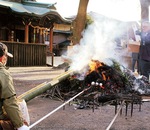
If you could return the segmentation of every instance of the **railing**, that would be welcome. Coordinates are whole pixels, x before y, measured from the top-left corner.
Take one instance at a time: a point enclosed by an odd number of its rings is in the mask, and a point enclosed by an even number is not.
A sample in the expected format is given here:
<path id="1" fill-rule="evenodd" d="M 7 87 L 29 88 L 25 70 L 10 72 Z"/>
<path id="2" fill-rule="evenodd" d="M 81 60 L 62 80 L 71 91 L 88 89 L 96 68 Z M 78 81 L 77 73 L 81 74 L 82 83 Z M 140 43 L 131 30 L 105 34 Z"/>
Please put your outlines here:
<path id="1" fill-rule="evenodd" d="M 46 45 L 42 44 L 28 43 L 15 42 L 11 42 L 5 41 L 6 42 L 2 42 L 7 45 L 8 49 L 9 52 L 13 54 L 13 58 L 8 58 L 7 66 L 13 67 L 26 66 L 45 66 L 46 64 L 46 55 L 47 57 L 46 50 Z"/>

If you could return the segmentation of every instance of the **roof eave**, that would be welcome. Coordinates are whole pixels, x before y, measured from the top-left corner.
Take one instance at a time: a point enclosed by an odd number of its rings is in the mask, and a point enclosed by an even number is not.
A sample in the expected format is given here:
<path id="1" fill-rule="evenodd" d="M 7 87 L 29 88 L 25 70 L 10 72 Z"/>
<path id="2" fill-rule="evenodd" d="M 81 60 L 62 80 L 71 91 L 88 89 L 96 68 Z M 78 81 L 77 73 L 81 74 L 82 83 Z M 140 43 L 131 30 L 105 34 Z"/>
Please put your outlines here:
<path id="1" fill-rule="evenodd" d="M 52 7 L 56 9 L 55 7 L 56 3 L 57 2 L 53 3 L 49 4 L 50 3 L 44 3 L 33 1 L 22 1 L 21 3 L 24 5 L 33 6 L 47 8 L 51 8 Z"/>

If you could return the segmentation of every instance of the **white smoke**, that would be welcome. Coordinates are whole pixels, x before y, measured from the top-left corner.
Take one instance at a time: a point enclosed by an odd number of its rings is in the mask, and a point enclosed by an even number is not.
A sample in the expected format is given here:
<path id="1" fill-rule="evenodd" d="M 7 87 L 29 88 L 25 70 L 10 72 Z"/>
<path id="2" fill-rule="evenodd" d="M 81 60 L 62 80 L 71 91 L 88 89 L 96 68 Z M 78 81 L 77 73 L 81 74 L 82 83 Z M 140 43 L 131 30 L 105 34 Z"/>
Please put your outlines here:
<path id="1" fill-rule="evenodd" d="M 122 28 L 122 25 L 117 21 L 112 20 L 108 19 L 105 18 L 100 15 L 94 13 L 90 13 L 92 14 L 89 14 L 93 21 L 93 23 L 89 25 L 88 26 L 82 33 L 83 37 L 80 41 L 80 44 L 73 47 L 71 51 L 72 51 L 71 54 L 73 54 L 69 56 L 69 59 L 72 61 L 70 69 L 75 70 L 81 70 L 86 66 L 87 66 L 89 62 L 93 59 L 94 60 L 98 60 L 105 63 L 108 62 L 108 59 L 112 58 L 118 61 L 120 60 L 120 55 L 117 51 L 117 43 L 114 42 L 114 39 L 118 36 L 119 36 L 124 32 L 124 28 Z"/>

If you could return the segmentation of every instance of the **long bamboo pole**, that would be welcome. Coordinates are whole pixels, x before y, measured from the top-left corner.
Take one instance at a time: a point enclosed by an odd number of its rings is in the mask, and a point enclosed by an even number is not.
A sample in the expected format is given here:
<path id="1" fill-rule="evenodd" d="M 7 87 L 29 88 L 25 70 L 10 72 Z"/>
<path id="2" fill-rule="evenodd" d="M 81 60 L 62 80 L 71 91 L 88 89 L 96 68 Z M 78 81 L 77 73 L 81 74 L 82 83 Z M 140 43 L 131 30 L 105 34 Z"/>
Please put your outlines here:
<path id="1" fill-rule="evenodd" d="M 54 78 L 54 79 L 47 83 L 46 82 L 39 85 L 32 89 L 31 89 L 28 91 L 17 97 L 20 99 L 23 99 L 27 102 L 39 95 L 43 93 L 47 90 L 49 89 L 63 80 L 70 76 L 73 72 L 74 71 L 70 70 L 68 71 L 67 71 Z"/>

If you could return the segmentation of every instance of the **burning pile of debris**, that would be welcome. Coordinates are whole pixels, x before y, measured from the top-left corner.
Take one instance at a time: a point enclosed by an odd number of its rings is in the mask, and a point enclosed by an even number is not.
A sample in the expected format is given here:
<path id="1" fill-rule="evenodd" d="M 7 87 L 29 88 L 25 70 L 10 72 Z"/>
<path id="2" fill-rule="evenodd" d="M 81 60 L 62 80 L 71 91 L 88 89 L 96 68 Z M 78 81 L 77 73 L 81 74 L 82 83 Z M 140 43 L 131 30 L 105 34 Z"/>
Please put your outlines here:
<path id="1" fill-rule="evenodd" d="M 85 68 L 89 70 L 83 73 L 75 72 L 73 74 L 50 89 L 44 95 L 45 97 L 49 97 L 53 99 L 58 99 L 64 101 L 69 99 L 70 98 L 83 91 L 83 93 L 74 99 L 73 103 L 76 108 L 93 108 L 93 105 L 96 106 L 108 104 L 113 104 L 122 101 L 137 103 L 141 104 L 141 96 L 144 95 L 150 95 L 150 84 L 147 78 L 143 76 L 135 76 L 133 72 L 131 70 L 127 69 L 114 60 L 112 60 L 112 65 L 110 66 L 101 62 L 96 60 L 92 60 L 90 64 Z"/>

